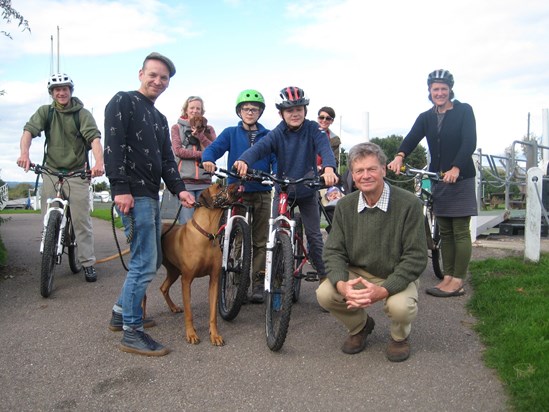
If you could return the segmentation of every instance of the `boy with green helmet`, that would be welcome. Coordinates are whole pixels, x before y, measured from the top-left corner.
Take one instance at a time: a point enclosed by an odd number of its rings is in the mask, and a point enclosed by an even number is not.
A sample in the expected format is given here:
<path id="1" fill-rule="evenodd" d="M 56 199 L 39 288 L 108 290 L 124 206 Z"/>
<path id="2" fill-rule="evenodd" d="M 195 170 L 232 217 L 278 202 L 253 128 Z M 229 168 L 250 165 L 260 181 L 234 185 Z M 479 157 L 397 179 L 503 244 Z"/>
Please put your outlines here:
<path id="1" fill-rule="evenodd" d="M 244 151 L 252 146 L 270 131 L 258 122 L 265 108 L 265 102 L 261 93 L 255 90 L 247 89 L 238 94 L 235 108 L 237 116 L 241 119 L 236 126 L 226 128 L 204 151 L 202 155 L 203 166 L 206 171 L 213 172 L 216 167 L 215 162 L 227 152 L 228 156 L 227 166 L 230 170 L 234 163 Z M 253 261 L 252 272 L 252 294 L 249 300 L 253 303 L 264 303 L 264 284 L 265 252 L 268 230 L 268 221 L 270 217 L 270 210 L 271 188 L 256 182 L 245 182 L 243 197 L 245 204 L 251 206 L 252 214 Z M 255 162 L 251 167 L 271 173 L 276 173 L 276 157 L 272 154 Z M 237 180 L 229 177 L 229 184 Z"/>

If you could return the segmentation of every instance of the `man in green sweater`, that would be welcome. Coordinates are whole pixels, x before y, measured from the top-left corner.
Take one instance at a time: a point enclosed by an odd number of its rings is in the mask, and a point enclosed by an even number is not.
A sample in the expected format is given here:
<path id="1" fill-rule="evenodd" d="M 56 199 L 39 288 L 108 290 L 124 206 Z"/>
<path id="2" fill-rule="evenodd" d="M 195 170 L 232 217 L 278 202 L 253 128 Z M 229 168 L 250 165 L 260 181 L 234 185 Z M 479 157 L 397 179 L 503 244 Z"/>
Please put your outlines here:
<path id="1" fill-rule="evenodd" d="M 373 331 L 376 322 L 367 315 L 367 308 L 379 301 L 384 301 L 384 310 L 391 321 L 391 338 L 386 350 L 386 356 L 391 361 L 404 361 L 409 357 L 410 349 L 408 339 L 411 329 L 411 323 L 416 317 L 417 309 L 419 277 L 427 265 L 427 251 L 422 206 L 414 194 L 384 182 L 387 159 L 381 148 L 374 143 L 360 143 L 349 150 L 349 163 L 354 183 L 358 190 L 340 199 L 336 208 L 331 231 L 325 246 L 323 256 L 326 266 L 329 282 L 322 283 L 317 290 L 317 298 L 320 305 L 327 310 L 347 327 L 349 334 L 342 347 L 343 352 L 349 354 L 359 353 L 365 348 L 367 336 Z"/>

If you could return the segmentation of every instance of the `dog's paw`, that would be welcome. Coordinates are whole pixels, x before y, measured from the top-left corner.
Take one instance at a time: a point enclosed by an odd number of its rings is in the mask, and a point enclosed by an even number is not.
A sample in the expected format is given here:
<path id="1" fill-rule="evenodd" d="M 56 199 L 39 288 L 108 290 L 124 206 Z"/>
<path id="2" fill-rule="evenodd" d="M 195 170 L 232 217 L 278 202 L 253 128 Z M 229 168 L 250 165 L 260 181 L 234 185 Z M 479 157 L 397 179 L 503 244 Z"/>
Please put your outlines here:
<path id="1" fill-rule="evenodd" d="M 224 346 L 225 343 L 221 335 L 210 335 L 210 340 L 212 345 L 217 346 Z"/>
<path id="2" fill-rule="evenodd" d="M 186 341 L 191 344 L 195 345 L 200 343 L 200 339 L 196 333 L 187 333 L 186 336 Z"/>

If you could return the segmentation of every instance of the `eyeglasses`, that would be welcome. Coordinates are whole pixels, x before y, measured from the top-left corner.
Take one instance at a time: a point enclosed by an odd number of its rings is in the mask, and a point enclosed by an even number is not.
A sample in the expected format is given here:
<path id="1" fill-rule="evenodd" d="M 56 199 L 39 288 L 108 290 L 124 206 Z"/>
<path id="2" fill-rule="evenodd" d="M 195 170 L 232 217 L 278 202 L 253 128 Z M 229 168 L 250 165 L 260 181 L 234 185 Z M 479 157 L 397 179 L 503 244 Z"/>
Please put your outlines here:
<path id="1" fill-rule="evenodd" d="M 318 116 L 319 121 L 320 120 L 333 121 L 334 119 L 332 117 L 328 116 Z"/>
<path id="2" fill-rule="evenodd" d="M 255 114 L 259 113 L 260 109 L 256 108 L 246 108 L 242 107 L 241 110 L 242 112 L 246 112 L 251 114 Z"/>

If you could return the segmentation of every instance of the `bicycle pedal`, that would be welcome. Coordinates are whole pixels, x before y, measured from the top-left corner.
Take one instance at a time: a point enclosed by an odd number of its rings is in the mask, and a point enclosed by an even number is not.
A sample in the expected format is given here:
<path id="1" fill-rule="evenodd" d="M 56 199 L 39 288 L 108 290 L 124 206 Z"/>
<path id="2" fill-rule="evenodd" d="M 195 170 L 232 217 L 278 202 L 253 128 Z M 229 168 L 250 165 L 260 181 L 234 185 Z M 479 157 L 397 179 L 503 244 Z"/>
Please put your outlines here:
<path id="1" fill-rule="evenodd" d="M 305 275 L 305 280 L 309 282 L 316 282 L 319 280 L 316 272 L 307 272 L 306 277 Z"/>

